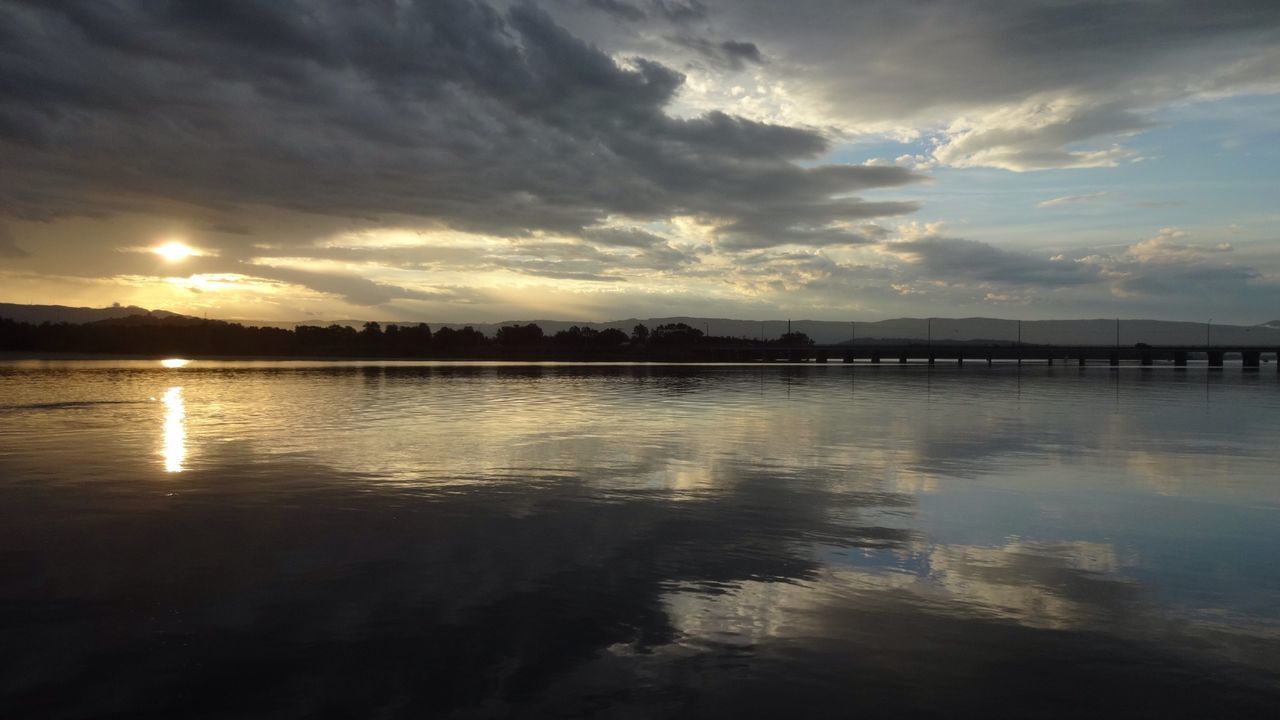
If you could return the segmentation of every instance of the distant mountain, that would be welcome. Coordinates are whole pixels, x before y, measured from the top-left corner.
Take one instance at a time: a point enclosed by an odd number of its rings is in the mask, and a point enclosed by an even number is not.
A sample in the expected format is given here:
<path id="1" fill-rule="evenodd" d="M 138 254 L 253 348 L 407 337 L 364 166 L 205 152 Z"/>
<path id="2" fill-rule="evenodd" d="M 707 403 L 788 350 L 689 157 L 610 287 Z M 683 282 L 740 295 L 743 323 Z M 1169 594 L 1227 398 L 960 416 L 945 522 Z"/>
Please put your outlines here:
<path id="1" fill-rule="evenodd" d="M 209 324 L 223 326 L 231 324 L 226 321 L 216 320 L 210 320 L 161 311 L 153 311 L 149 314 L 135 314 L 123 317 L 107 318 L 82 324 L 86 325 L 127 327 L 146 326 L 185 327 L 205 325 Z"/>
<path id="2" fill-rule="evenodd" d="M 78 324 L 138 315 L 159 318 L 179 316 L 179 314 L 163 310 L 151 310 L 135 306 L 115 306 L 104 308 L 74 307 L 55 305 L 33 305 L 6 303 L 0 303 L 0 318 L 6 318 L 22 322 L 35 323 L 49 322 L 53 323 L 64 322 Z"/>
<path id="3" fill-rule="evenodd" d="M 868 321 L 770 320 L 765 321 L 681 316 L 657 318 L 632 318 L 603 322 L 590 322 L 540 319 L 481 323 L 428 322 L 432 329 L 469 326 L 492 337 L 502 326 L 535 323 L 548 335 L 576 326 L 598 329 L 615 328 L 630 334 L 633 327 L 641 323 L 652 329 L 661 324 L 684 323 L 714 336 L 742 338 L 776 338 L 789 330 L 803 332 L 821 344 L 859 343 L 886 340 L 924 341 L 931 336 L 933 342 L 1008 343 L 1020 341 L 1031 344 L 1076 344 L 1133 346 L 1139 342 L 1154 345 L 1202 345 L 1208 340 L 1217 343 L 1280 345 L 1280 320 L 1253 326 L 1148 320 L 1120 320 L 1118 339 L 1116 319 L 1066 320 L 1010 320 L 980 317 L 960 318 L 900 318 L 872 322 Z M 101 308 L 85 308 L 0 303 L 0 317 L 36 323 L 44 321 L 82 323 L 139 316 L 146 318 L 188 317 L 175 313 L 132 306 Z M 360 328 L 365 320 L 312 320 L 296 322 L 233 320 L 246 326 L 292 328 L 298 325 L 344 325 Z M 416 325 L 416 322 L 382 322 L 381 325 Z"/>

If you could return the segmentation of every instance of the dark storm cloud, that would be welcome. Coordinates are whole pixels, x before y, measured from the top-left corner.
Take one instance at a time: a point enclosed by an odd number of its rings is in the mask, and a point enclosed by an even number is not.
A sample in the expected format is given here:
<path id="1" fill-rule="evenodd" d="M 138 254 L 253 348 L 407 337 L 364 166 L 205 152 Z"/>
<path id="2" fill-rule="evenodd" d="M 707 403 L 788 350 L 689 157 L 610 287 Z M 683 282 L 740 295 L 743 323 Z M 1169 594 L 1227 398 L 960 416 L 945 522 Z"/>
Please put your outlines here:
<path id="1" fill-rule="evenodd" d="M 504 252 L 493 252 L 484 257 L 485 269 L 503 269 L 547 278 L 613 282 L 625 280 L 627 272 L 640 271 L 670 272 L 699 262 L 700 258 L 694 253 L 674 247 L 659 237 L 638 231 L 595 230 L 590 232 L 593 243 L 569 241 L 550 242 L 542 241 L 521 241 Z M 626 244 L 618 241 L 631 239 L 647 244 Z"/>
<path id="2" fill-rule="evenodd" d="M 1274 86 L 1280 67 L 1280 3 L 1255 0 L 1144 0 L 1136 3 L 1107 0 L 957 0 L 949 3 L 930 0 L 802 0 L 780 3 L 769 0 L 710 0 L 708 14 L 720 35 L 747 37 L 770 49 L 770 71 L 823 106 L 832 121 L 854 127 L 863 122 L 887 123 L 932 132 L 941 125 L 937 158 L 945 164 L 994 166 L 1017 170 L 1113 165 L 1135 156 L 1114 144 L 1126 135 L 1152 127 L 1151 113 L 1178 101 Z"/>
<path id="3" fill-rule="evenodd" d="M 639 21 L 647 18 L 647 13 L 638 6 L 622 0 L 582 0 L 586 5 L 613 15 L 621 19 L 631 21 Z"/>
<path id="4" fill-rule="evenodd" d="M 1229 294 L 1239 297 L 1251 296 L 1248 285 L 1264 277 L 1262 273 L 1251 267 L 1225 266 L 1196 263 L 1160 267 L 1125 279 L 1119 283 L 1124 290 L 1137 294 L 1161 296 L 1184 294 L 1202 295 L 1220 293 Z M 1272 298 L 1280 297 L 1280 288 L 1273 286 L 1269 289 Z"/>
<path id="5" fill-rule="evenodd" d="M 476 248 L 441 245 L 387 246 L 309 246 L 301 247 L 289 245 L 276 247 L 255 247 L 246 251 L 242 260 L 255 262 L 275 258 L 304 258 L 352 263 L 377 263 L 388 267 L 410 269 L 465 267 L 481 267 L 486 255 L 484 251 Z"/>
<path id="6" fill-rule="evenodd" d="M 451 288 L 430 290 L 407 288 L 371 280 L 355 274 L 298 268 L 252 261 L 248 258 L 214 256 L 190 258 L 184 272 L 194 274 L 235 274 L 248 276 L 260 280 L 290 284 L 337 296 L 354 305 L 365 306 L 378 306 L 397 299 L 427 301 L 466 301 L 479 296 L 476 291 Z M 331 257 L 324 248 L 317 255 Z M 262 257 L 271 258 L 271 251 L 261 253 Z M 338 255 L 341 259 L 352 260 L 359 258 Z"/>
<path id="7" fill-rule="evenodd" d="M 585 270 L 577 270 L 571 269 L 572 263 L 551 262 L 539 260 L 517 261 L 508 263 L 507 269 L 524 274 L 551 279 L 571 280 L 591 282 L 625 282 L 626 278 L 616 275 L 604 275 Z"/>
<path id="8" fill-rule="evenodd" d="M 622 20 L 636 22 L 651 18 L 661 19 L 676 23 L 685 23 L 706 18 L 707 8 L 701 0 L 580 0 L 583 4 L 614 16 Z"/>
<path id="9" fill-rule="evenodd" d="M 747 61 L 759 64 L 764 63 L 764 58 L 758 48 L 754 43 L 743 41 L 728 40 L 720 43 L 719 46 L 722 52 L 731 57 L 735 57 L 741 61 Z"/>
<path id="10" fill-rule="evenodd" d="M 719 64 L 734 70 L 741 70 L 747 63 L 764 64 L 765 58 L 753 42 L 729 40 L 718 42 L 702 37 L 687 35 L 677 35 L 670 38 L 671 42 L 690 49 Z"/>
<path id="11" fill-rule="evenodd" d="M 698 263 L 701 259 L 694 252 L 674 247 L 662 237 L 636 229 L 599 228 L 586 231 L 586 240 L 518 240 L 499 248 L 453 247 L 448 245 L 255 247 L 238 258 L 221 257 L 201 259 L 198 272 L 234 272 L 299 284 L 319 291 L 337 293 L 354 303 L 367 305 L 394 299 L 442 299 L 457 294 L 452 290 L 445 293 L 437 289 L 422 295 L 401 287 L 372 283 L 352 275 L 288 269 L 280 265 L 302 258 L 410 270 L 451 271 L 469 273 L 505 270 L 538 277 L 607 282 L 624 281 L 628 272 L 641 271 L 669 272 Z"/>
<path id="12" fill-rule="evenodd" d="M 12 234 L 5 225 L 0 225 L 0 258 L 19 258 L 28 257 L 30 253 L 18 246 Z"/>
<path id="13" fill-rule="evenodd" d="M 700 0 L 649 0 L 649 4 L 656 14 L 672 22 L 689 22 L 706 18 L 708 11 L 706 5 Z"/>
<path id="14" fill-rule="evenodd" d="M 396 299 L 425 300 L 454 300 L 454 293 L 447 291 L 427 291 L 405 288 L 376 282 L 357 276 L 308 271 L 291 268 L 254 265 L 249 267 L 239 267 L 238 271 L 251 273 L 255 277 L 288 283 L 339 296 L 351 304 L 365 306 L 381 305 Z"/>
<path id="15" fill-rule="evenodd" d="M 148 203 L 188 203 L 232 216 L 254 206 L 372 219 L 394 214 L 437 221 L 455 229 L 517 237 L 538 230 L 575 235 L 611 216 L 661 220 L 678 214 L 706 217 L 759 245 L 789 241 L 753 218 L 764 209 L 778 212 L 777 227 L 821 227 L 835 220 L 912 211 L 913 204 L 865 203 L 837 195 L 920 180 L 905 170 L 843 166 L 800 167 L 796 162 L 823 154 L 829 140 L 815 131 L 756 122 L 715 112 L 696 118 L 674 118 L 664 111 L 685 79 L 664 65 L 638 57 L 621 66 L 607 54 L 574 36 L 533 5 L 520 2 L 505 12 L 469 0 L 355 5 L 341 2 L 289 3 L 70 2 L 51 5 L 0 1 L 0 26 L 8 28 L 0 48 L 0 139 L 8 166 L 0 183 L 0 204 L 9 216 L 38 219 L 148 207 Z M 701 16 L 699 3 L 653 2 L 628 7 L 672 20 Z M 754 45 L 727 42 L 720 49 L 736 58 L 750 58 Z"/>
<path id="16" fill-rule="evenodd" d="M 600 245 L 620 247 L 639 248 L 648 248 L 661 244 L 665 244 L 665 239 L 652 233 L 635 228 L 592 228 L 583 233 L 585 237 Z"/>
<path id="17" fill-rule="evenodd" d="M 1165 228 L 1156 236 L 1129 245 L 1120 253 L 1096 253 L 1080 258 L 1080 262 L 1094 265 L 1113 280 L 1113 285 L 1117 292 L 1136 301 L 1177 298 L 1198 298 L 1201 307 L 1217 305 L 1225 300 L 1259 306 L 1269 306 L 1280 300 L 1280 284 L 1271 276 L 1251 264 L 1248 257 L 1235 258 L 1236 250 L 1231 244 L 1223 242 L 1205 243 L 1195 242 L 1188 233 L 1174 228 Z"/>
<path id="18" fill-rule="evenodd" d="M 1191 68 L 1209 69 L 1206 59 L 1220 61 L 1266 49 L 1280 27 L 1280 4 L 1256 0 L 1115 2 L 1111 0 L 1029 0 L 1014 3 L 986 0 L 939 3 L 931 0 L 873 0 L 851 3 L 840 0 L 803 0 L 781 4 L 767 0 L 736 0 L 714 3 L 713 17 L 734 30 L 747 29 L 786 47 L 790 57 L 826 68 L 833 62 L 848 62 L 849 71 L 812 78 L 834 91 L 831 99 L 864 116 L 897 117 L 929 108 L 1016 100 L 1049 90 L 1112 90 L 1140 76 L 1159 78 Z M 1163 88 L 1127 88 L 1135 94 Z"/>
<path id="19" fill-rule="evenodd" d="M 916 266 L 925 276 L 958 281 L 983 282 L 1018 285 L 1038 285 L 1056 287 L 1093 283 L 1101 279 L 1097 267 L 1063 259 L 1040 258 L 1029 254 L 1001 249 L 979 241 L 939 237 L 926 237 L 888 244 L 888 251 Z"/>
<path id="20" fill-rule="evenodd" d="M 828 149 L 827 140 L 813 131 L 757 122 L 733 116 L 717 111 L 713 111 L 695 120 L 672 121 L 670 131 L 673 137 L 688 145 L 690 150 L 711 155 L 718 154 L 745 159 L 780 160 L 791 158 L 814 158 Z M 915 178 L 904 175 L 882 173 L 863 166 L 825 166 L 821 170 L 828 174 L 843 175 L 849 180 L 849 189 L 865 189 L 877 186 L 872 180 L 882 178 L 890 184 L 899 184 Z"/>
<path id="21" fill-rule="evenodd" d="M 827 246 L 871 244 L 877 241 L 875 234 L 869 234 L 860 227 L 851 229 L 847 226 L 827 223 L 846 223 L 880 216 L 905 214 L 915 211 L 919 205 L 908 202 L 887 202 L 873 203 L 852 199 L 837 201 L 789 206 L 784 205 L 762 206 L 756 210 L 744 210 L 739 219 L 726 226 L 721 246 L 732 250 L 757 249 L 782 244 L 790 244 L 820 247 Z"/>
<path id="22" fill-rule="evenodd" d="M 993 294 L 1027 302 L 1041 291 L 1052 291 L 1055 304 L 1066 300 L 1085 305 L 1109 298 L 1122 298 L 1127 309 L 1148 308 L 1152 311 L 1193 296 L 1202 307 L 1229 307 L 1236 302 L 1262 306 L 1280 301 L 1280 286 L 1264 271 L 1245 262 L 1232 262 L 1233 247 L 1224 243 L 1200 245 L 1180 241 L 1186 234 L 1168 227 L 1155 237 L 1129 245 L 1118 251 L 1081 250 L 1049 256 L 1004 249 L 979 241 L 930 235 L 884 244 L 881 249 L 905 262 L 894 275 L 909 287 L 924 291 L 946 293 L 957 299 L 991 299 Z M 930 281 L 923 286 L 910 284 L 918 280 Z"/>
<path id="23" fill-rule="evenodd" d="M 221 234 L 232 235 L 249 236 L 254 234 L 251 226 L 228 222 L 218 222 L 210 225 L 205 229 L 211 232 Z"/>

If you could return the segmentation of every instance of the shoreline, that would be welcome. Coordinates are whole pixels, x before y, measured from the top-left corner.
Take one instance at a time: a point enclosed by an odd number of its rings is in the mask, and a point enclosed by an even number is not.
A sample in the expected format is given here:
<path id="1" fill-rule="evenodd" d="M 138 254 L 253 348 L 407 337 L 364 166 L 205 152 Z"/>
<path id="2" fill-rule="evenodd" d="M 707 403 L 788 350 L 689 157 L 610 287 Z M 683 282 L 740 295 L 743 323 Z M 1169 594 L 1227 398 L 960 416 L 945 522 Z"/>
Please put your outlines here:
<path id="1" fill-rule="evenodd" d="M 234 355 L 81 353 L 43 353 L 0 351 L 0 363 L 15 362 L 63 362 L 67 361 L 106 362 L 158 362 L 173 360 L 217 362 L 316 363 L 348 364 L 369 363 L 414 365 L 425 364 L 561 365 L 634 366 L 657 365 L 710 366 L 804 366 L 810 367 L 841 366 L 878 367 L 925 366 L 942 368 L 961 367 L 979 362 L 957 364 L 953 361 L 929 362 L 926 357 L 913 358 L 908 362 L 886 361 L 882 364 L 859 358 L 851 362 L 832 357 L 830 362 L 813 358 L 764 360 L 760 359 L 734 360 L 713 357 L 699 358 L 680 357 L 662 358 L 607 357 L 592 358 L 556 357 L 425 357 Z M 1115 369 L 1119 367 L 1168 368 L 1187 368 L 1165 360 L 1151 365 L 1143 365 L 1130 361 L 1117 366 L 1109 366 L 1104 363 L 1089 363 L 1088 369 Z M 1280 361 L 1280 353 L 1263 353 L 1259 361 L 1265 365 Z M 994 360 L 996 366 L 1020 366 L 1024 363 L 1010 357 Z M 1039 358 L 1026 358 L 1025 365 L 1055 367 Z M 1228 353 L 1234 356 L 1226 365 L 1231 368 L 1243 365 L 1238 353 Z M 1203 367 L 1206 361 L 1198 358 L 1192 361 L 1192 367 Z M 1069 367 L 1066 362 L 1058 367 Z"/>

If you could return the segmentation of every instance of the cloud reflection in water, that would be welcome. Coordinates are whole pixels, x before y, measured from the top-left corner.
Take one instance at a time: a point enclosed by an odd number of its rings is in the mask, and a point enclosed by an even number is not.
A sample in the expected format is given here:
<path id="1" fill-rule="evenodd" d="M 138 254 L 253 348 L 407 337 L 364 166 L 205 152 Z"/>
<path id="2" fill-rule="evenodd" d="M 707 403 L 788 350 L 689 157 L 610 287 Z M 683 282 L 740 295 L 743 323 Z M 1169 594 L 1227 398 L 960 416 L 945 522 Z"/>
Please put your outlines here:
<path id="1" fill-rule="evenodd" d="M 594 715 L 653 717 L 832 716 L 1116 716 L 1118 707 L 1143 707 L 1149 717 L 1258 717 L 1280 697 L 1275 570 L 1265 551 L 1277 543 L 1275 451 L 1267 421 L 1280 409 L 1280 396 L 1228 374 L 1213 390 L 1230 413 L 1207 412 L 1201 383 L 1125 374 L 1118 408 L 1110 374 L 1049 369 L 931 372 L 885 368 L 609 368 L 206 363 L 174 373 L 150 360 L 147 368 L 32 369 L 0 380 L 24 422 L 0 426 L 0 546 L 19 560 L 16 583 L 0 575 L 0 597 L 15 598 L 14 656 L 0 660 L 0 676 L 21 678 L 0 696 L 35 716 L 70 715 L 88 699 L 117 696 L 116 715 L 146 707 L 169 715 L 294 716 L 323 703 L 362 716 L 395 702 L 391 716 Z M 155 473 L 183 471 L 182 493 L 156 492 Z M 125 401 L 156 395 L 165 405 L 160 439 L 155 405 Z M 1138 466 L 1167 481 L 1159 493 Z"/>

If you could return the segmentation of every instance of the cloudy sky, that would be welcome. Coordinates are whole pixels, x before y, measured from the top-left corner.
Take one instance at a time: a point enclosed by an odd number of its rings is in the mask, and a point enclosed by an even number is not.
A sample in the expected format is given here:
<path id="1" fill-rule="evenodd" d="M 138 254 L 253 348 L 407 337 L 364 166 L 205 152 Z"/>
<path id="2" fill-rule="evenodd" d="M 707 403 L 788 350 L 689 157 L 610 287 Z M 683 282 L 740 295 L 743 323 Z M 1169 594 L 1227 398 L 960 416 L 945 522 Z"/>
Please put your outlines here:
<path id="1" fill-rule="evenodd" d="M 538 318 L 597 320 L 685 314 L 743 318 L 875 319 L 905 315 L 1060 318 L 1121 316 L 1251 323 L 1280 318 L 1280 3 L 1273 0 L 762 0 L 326 1 L 0 0 L 0 301 L 102 306 L 117 302 L 226 318 L 469 321 Z"/>

